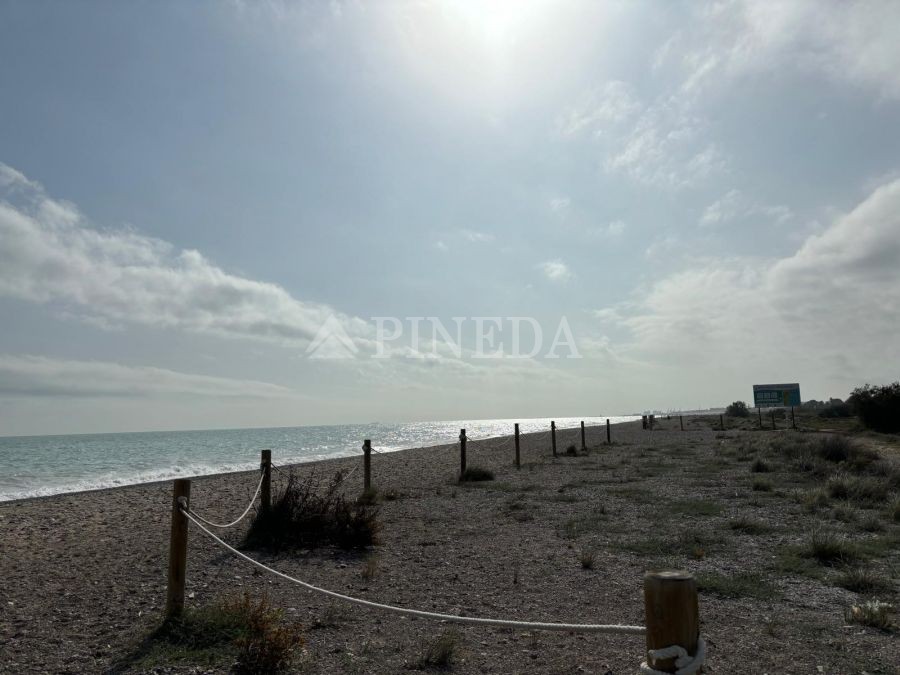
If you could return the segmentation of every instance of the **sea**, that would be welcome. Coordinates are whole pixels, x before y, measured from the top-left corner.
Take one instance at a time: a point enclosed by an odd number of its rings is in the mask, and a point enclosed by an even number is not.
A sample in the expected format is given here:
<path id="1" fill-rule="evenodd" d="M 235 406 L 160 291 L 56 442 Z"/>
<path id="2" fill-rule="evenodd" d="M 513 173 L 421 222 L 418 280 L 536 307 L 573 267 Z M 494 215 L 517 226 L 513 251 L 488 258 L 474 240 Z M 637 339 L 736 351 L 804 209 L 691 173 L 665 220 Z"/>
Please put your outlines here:
<path id="1" fill-rule="evenodd" d="M 522 433 L 549 431 L 551 418 L 467 420 L 239 429 L 0 437 L 0 501 L 4 501 L 136 484 L 186 476 L 195 476 L 254 469 L 259 466 L 259 450 L 267 448 L 273 450 L 273 463 L 281 465 L 360 455 L 363 439 L 371 439 L 374 450 L 384 452 L 458 442 L 460 428 L 466 428 L 469 439 L 476 440 L 512 434 L 517 421 Z M 605 425 L 607 417 L 580 418 L 554 418 L 558 428 L 578 427 L 582 420 L 588 425 Z M 609 416 L 611 424 L 632 421 L 640 416 Z"/>

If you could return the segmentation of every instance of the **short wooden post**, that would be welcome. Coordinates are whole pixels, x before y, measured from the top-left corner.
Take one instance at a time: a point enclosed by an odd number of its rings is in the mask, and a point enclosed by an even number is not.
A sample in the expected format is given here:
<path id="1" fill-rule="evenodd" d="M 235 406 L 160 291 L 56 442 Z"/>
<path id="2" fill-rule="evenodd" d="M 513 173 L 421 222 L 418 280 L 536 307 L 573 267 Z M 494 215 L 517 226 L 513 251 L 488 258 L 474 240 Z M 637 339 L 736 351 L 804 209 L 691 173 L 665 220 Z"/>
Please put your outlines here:
<path id="1" fill-rule="evenodd" d="M 371 491 L 371 440 L 365 438 L 363 446 L 364 458 L 363 456 L 364 470 L 364 491 L 367 493 Z"/>
<path id="2" fill-rule="evenodd" d="M 693 576 L 685 571 L 646 572 L 644 582 L 646 640 L 648 651 L 661 649 L 672 646 L 682 646 L 692 657 L 696 652 L 699 635 L 699 613 L 697 589 Z M 677 670 L 673 659 L 648 659 L 648 665 L 658 671 L 673 673 Z"/>
<path id="3" fill-rule="evenodd" d="M 515 464 L 516 468 L 520 468 L 520 436 L 519 423 L 515 423 L 515 431 L 514 435 L 515 439 Z"/>
<path id="4" fill-rule="evenodd" d="M 261 468 L 263 472 L 262 484 L 260 493 L 261 499 L 261 507 L 263 511 L 268 511 L 271 507 L 271 449 L 265 449 L 261 451 Z"/>
<path id="5" fill-rule="evenodd" d="M 459 440 L 460 444 L 460 476 L 464 475 L 466 471 L 466 444 L 467 442 L 466 431 L 464 428 L 460 430 Z"/>
<path id="6" fill-rule="evenodd" d="M 606 426 L 607 444 L 608 444 L 612 443 L 611 442 L 610 419 L 608 417 L 606 420 Z"/>
<path id="7" fill-rule="evenodd" d="M 552 452 L 553 456 L 557 458 L 557 449 L 556 434 L 556 430 L 555 421 L 551 421 L 551 430 Z"/>
<path id="8" fill-rule="evenodd" d="M 775 413 L 775 409 L 772 409 L 771 418 L 772 416 L 772 429 L 775 430 L 777 429 L 776 422 Z"/>
<path id="9" fill-rule="evenodd" d="M 791 419 L 792 429 L 797 429 L 796 424 L 794 408 L 795 407 L 791 406 Z"/>
<path id="10" fill-rule="evenodd" d="M 759 427 L 762 431 L 763 427 L 763 424 L 761 412 L 761 407 L 758 408 L 759 424 Z"/>
<path id="11" fill-rule="evenodd" d="M 724 417 L 721 413 L 720 416 L 720 426 L 722 431 L 726 430 L 725 429 Z"/>
<path id="12" fill-rule="evenodd" d="M 165 616 L 169 619 L 177 617 L 183 612 L 184 606 L 187 555 L 188 519 L 181 510 L 182 506 L 189 509 L 190 495 L 190 479 L 174 479 L 171 520 L 170 541 L 166 606 Z"/>
<path id="13" fill-rule="evenodd" d="M 647 429 L 647 424 L 648 420 L 647 415 L 642 415 L 642 429 Z"/>
<path id="14" fill-rule="evenodd" d="M 681 431 L 684 431 L 683 415 L 679 415 L 680 427 Z"/>
<path id="15" fill-rule="evenodd" d="M 585 431 L 585 424 L 583 420 L 581 422 L 581 449 L 582 451 L 586 451 Z"/>

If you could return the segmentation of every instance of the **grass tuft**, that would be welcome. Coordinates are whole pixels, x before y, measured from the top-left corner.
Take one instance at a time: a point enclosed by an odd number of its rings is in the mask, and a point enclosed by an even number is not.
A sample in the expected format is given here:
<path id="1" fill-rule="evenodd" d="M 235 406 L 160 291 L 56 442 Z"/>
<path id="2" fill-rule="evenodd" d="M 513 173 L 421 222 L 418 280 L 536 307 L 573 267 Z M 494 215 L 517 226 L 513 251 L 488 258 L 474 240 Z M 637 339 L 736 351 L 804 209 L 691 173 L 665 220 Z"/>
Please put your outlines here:
<path id="1" fill-rule="evenodd" d="M 860 557 L 858 549 L 844 538 L 822 531 L 816 531 L 801 551 L 801 554 L 816 561 L 821 565 L 833 566 L 852 562 Z"/>
<path id="2" fill-rule="evenodd" d="M 459 482 L 473 482 L 490 481 L 494 480 L 494 475 L 492 471 L 478 466 L 470 466 L 459 476 Z"/>
<path id="3" fill-rule="evenodd" d="M 898 625 L 893 621 L 894 609 L 893 605 L 876 600 L 872 600 L 861 604 L 850 607 L 845 613 L 845 617 L 848 622 L 855 623 L 879 629 L 883 631 L 890 632 L 896 629 Z"/>
<path id="4" fill-rule="evenodd" d="M 889 592 L 893 589 L 890 580 L 866 568 L 860 567 L 854 567 L 844 571 L 837 577 L 836 582 L 837 585 L 853 592 L 864 594 L 869 594 L 879 592 Z"/>
<path id="5" fill-rule="evenodd" d="M 751 597 L 756 598 L 771 598 L 773 594 L 773 589 L 759 573 L 740 573 L 732 575 L 725 575 L 717 573 L 698 574 L 697 583 L 699 591 L 727 598 Z"/>
<path id="6" fill-rule="evenodd" d="M 772 471 L 770 466 L 764 459 L 757 457 L 752 463 L 750 468 L 751 472 L 756 473 L 767 473 Z"/>
<path id="7" fill-rule="evenodd" d="M 444 632 L 433 641 L 428 644 L 418 662 L 418 667 L 424 669 L 447 669 L 451 667 L 459 644 L 460 638 L 458 631 L 454 629 L 450 629 Z"/>

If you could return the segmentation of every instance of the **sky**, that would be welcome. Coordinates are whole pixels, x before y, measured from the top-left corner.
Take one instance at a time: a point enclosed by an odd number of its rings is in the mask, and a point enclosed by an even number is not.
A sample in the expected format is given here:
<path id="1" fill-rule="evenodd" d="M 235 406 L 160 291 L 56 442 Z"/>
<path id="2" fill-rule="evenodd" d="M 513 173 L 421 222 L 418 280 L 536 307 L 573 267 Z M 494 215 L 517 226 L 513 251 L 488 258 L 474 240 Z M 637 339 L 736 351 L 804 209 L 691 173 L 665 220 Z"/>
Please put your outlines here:
<path id="1" fill-rule="evenodd" d="M 717 406 L 752 398 L 753 383 L 799 382 L 803 399 L 845 398 L 855 386 L 900 378 L 900 2 L 584 2 L 443 0 L 394 2 L 63 2 L 3 0 L 0 4 L 0 435 L 249 427 L 505 417 L 596 416 Z"/>

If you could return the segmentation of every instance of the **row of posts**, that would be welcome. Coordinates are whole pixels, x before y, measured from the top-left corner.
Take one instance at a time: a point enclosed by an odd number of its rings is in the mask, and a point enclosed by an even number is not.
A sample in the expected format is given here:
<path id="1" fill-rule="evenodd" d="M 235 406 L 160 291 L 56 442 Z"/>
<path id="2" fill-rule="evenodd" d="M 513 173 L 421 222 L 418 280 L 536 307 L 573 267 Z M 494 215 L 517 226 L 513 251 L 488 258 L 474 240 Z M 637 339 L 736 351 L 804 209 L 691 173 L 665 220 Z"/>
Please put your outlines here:
<path id="1" fill-rule="evenodd" d="M 696 653 L 699 636 L 699 610 L 697 586 L 693 575 L 685 571 L 657 571 L 644 573 L 645 626 L 647 651 L 658 650 L 675 645 L 681 646 L 692 655 Z M 174 479 L 172 504 L 166 609 L 166 620 L 176 619 L 182 615 L 184 608 L 189 522 L 183 510 L 190 510 L 191 479 L 185 478 Z M 271 509 L 271 450 L 262 450 L 261 457 L 262 485 L 260 492 L 262 510 Z M 364 482 L 366 491 L 371 488 L 371 441 L 367 439 L 364 443 Z M 660 672 L 674 673 L 677 669 L 674 659 L 651 659 L 650 666 Z M 516 424 L 516 459 L 519 464 L 519 443 L 518 424 Z M 465 430 L 461 430 L 460 439 L 464 464 Z M 582 447 L 584 447 L 584 423 L 582 422 Z M 607 439 L 609 442 L 609 420 L 607 420 Z M 555 432 L 555 422 L 551 428 Z"/>

